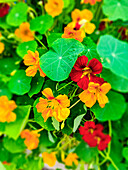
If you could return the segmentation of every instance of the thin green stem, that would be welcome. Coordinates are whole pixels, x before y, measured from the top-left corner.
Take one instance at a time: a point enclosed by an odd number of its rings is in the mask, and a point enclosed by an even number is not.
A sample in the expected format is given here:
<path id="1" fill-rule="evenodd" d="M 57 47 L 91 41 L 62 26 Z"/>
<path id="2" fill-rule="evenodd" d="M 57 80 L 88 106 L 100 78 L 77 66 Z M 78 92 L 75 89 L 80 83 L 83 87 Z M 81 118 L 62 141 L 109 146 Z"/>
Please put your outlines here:
<path id="1" fill-rule="evenodd" d="M 80 102 L 80 99 L 76 101 L 73 105 L 69 107 L 69 109 L 73 108 L 76 104 Z"/>
<path id="2" fill-rule="evenodd" d="M 108 122 L 109 130 L 109 135 L 111 138 L 112 134 L 112 127 L 110 119 Z M 107 154 L 109 155 L 110 154 L 111 146 L 111 140 L 110 143 L 108 145 L 108 150 Z"/>
<path id="3" fill-rule="evenodd" d="M 106 157 L 100 150 L 99 153 L 103 158 L 107 158 Z"/>
<path id="4" fill-rule="evenodd" d="M 35 128 L 32 124 L 28 123 L 28 124 L 32 129 L 37 130 L 37 128 Z"/>
<path id="5" fill-rule="evenodd" d="M 44 48 L 48 50 L 46 46 L 39 40 L 37 36 L 34 35 L 35 38 Z"/>
<path id="6" fill-rule="evenodd" d="M 74 81 L 72 81 L 67 84 L 58 89 L 57 91 L 59 91 L 64 88 L 66 87 Z"/>
<path id="7" fill-rule="evenodd" d="M 119 170 L 119 169 L 114 162 L 110 157 L 108 157 L 108 161 L 109 159 L 115 169 L 118 170 Z"/>

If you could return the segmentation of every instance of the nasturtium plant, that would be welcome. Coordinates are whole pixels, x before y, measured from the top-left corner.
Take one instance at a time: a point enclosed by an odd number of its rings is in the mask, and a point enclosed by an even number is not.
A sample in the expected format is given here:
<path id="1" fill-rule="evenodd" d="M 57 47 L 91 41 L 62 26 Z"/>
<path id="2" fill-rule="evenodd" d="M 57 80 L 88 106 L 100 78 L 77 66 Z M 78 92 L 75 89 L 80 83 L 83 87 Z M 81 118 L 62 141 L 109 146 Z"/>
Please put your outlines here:
<path id="1" fill-rule="evenodd" d="M 99 43 L 97 47 L 97 50 L 101 58 L 103 66 L 108 69 L 109 69 L 115 74 L 120 77 L 128 79 L 128 43 L 123 42 L 117 39 L 112 36 L 108 35 L 105 35 L 100 37 Z M 105 43 L 105 47 L 104 45 Z"/>
<path id="2" fill-rule="evenodd" d="M 10 91 L 15 94 L 22 95 L 26 93 L 30 90 L 31 86 L 30 85 L 31 81 L 31 77 L 27 77 L 25 71 L 23 70 L 18 70 L 14 75 L 9 82 L 8 86 L 9 86 Z"/>
<path id="3" fill-rule="evenodd" d="M 11 10 L 6 19 L 6 20 L 9 25 L 17 27 L 18 26 L 23 22 L 25 22 L 27 19 L 27 13 L 28 7 L 26 3 L 21 2 L 17 4 L 16 4 L 12 10 L 11 8 Z"/>
<path id="4" fill-rule="evenodd" d="M 70 72 L 72 68 L 75 63 L 76 59 L 77 61 L 78 54 L 84 50 L 84 46 L 77 41 L 73 39 L 57 39 L 52 45 L 50 50 L 45 54 L 41 56 L 40 62 L 40 66 L 45 73 L 50 78 L 55 81 L 62 81 L 68 78 Z"/>
<path id="5" fill-rule="evenodd" d="M 49 15 L 43 15 L 45 16 L 41 16 L 34 18 L 35 19 L 31 20 L 30 25 L 30 29 L 38 32 L 41 34 L 45 34 L 47 30 L 51 28 L 53 24 L 53 18 Z M 50 22 L 47 22 L 48 21 Z"/>
<path id="6" fill-rule="evenodd" d="M 43 0 L 0 0 L 0 170 L 38 170 L 51 169 L 58 170 L 62 169 L 85 170 L 89 169 L 102 170 L 128 170 L 128 12 L 128 0 Z"/>
<path id="7" fill-rule="evenodd" d="M 17 53 L 22 59 L 26 53 L 27 55 L 27 51 L 30 50 L 34 52 L 36 49 L 38 45 L 36 41 L 27 41 L 29 42 L 24 42 L 19 45 L 16 50 Z"/>
<path id="8" fill-rule="evenodd" d="M 127 21 L 128 17 L 128 12 L 127 14 L 128 6 L 128 1 L 126 0 L 113 0 L 115 1 L 108 0 L 104 0 L 103 9 L 104 14 L 107 15 L 110 20 L 114 21 L 120 19 L 124 21 Z"/>

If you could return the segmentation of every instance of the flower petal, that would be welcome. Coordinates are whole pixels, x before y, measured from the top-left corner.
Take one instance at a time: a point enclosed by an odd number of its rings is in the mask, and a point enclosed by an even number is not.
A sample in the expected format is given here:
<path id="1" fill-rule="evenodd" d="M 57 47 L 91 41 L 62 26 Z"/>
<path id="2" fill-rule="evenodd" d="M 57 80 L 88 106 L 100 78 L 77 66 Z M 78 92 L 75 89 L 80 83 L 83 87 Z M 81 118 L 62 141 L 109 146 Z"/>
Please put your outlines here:
<path id="1" fill-rule="evenodd" d="M 102 92 L 97 94 L 97 99 L 101 108 L 103 108 L 104 107 L 107 102 L 108 104 L 108 97 L 104 94 Z"/>
<path id="2" fill-rule="evenodd" d="M 79 70 L 72 69 L 71 73 L 70 74 L 71 80 L 77 82 L 79 81 L 81 77 L 83 72 L 81 71 L 77 71 Z"/>
<path id="3" fill-rule="evenodd" d="M 25 71 L 27 76 L 31 76 L 34 77 L 37 72 L 37 66 L 30 66 L 25 70 L 27 71 Z"/>
<path id="4" fill-rule="evenodd" d="M 46 98 L 50 100 L 53 99 L 54 99 L 53 93 L 51 89 L 49 88 L 45 88 L 42 92 L 42 93 Z"/>
<path id="5" fill-rule="evenodd" d="M 102 64 L 99 62 L 100 61 L 94 58 L 91 60 L 90 61 L 88 65 L 88 67 L 90 67 L 92 71 L 92 74 L 98 74 L 102 72 Z"/>
<path id="6" fill-rule="evenodd" d="M 100 89 L 102 93 L 107 94 L 111 88 L 111 85 L 109 83 L 105 83 L 101 85 Z"/>
<path id="7" fill-rule="evenodd" d="M 92 34 L 94 31 L 96 27 L 93 23 L 87 22 L 86 22 L 83 28 L 84 28 L 84 31 L 88 34 Z"/>
<path id="8" fill-rule="evenodd" d="M 86 90 L 88 87 L 89 82 L 89 78 L 86 76 L 84 76 L 84 77 L 80 79 L 77 83 L 78 86 L 84 90 Z"/>
<path id="9" fill-rule="evenodd" d="M 83 55 L 84 56 L 80 56 L 77 60 L 74 66 L 75 69 L 78 70 L 82 70 L 86 67 L 88 62 L 88 58 L 87 57 Z"/>

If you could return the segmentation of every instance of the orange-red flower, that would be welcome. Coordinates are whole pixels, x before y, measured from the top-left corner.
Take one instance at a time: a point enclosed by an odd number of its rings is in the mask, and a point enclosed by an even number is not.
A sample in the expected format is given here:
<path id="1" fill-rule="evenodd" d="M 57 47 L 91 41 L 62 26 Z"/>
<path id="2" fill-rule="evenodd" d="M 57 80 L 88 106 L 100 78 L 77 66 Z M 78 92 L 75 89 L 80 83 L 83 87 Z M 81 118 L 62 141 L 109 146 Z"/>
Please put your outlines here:
<path id="1" fill-rule="evenodd" d="M 67 27 L 64 28 L 64 35 L 63 33 L 62 38 L 72 38 L 77 40 L 81 42 L 82 42 L 84 37 L 85 37 L 85 34 L 80 30 L 75 30 L 72 28 L 67 26 Z"/>
<path id="2" fill-rule="evenodd" d="M 11 100 L 9 101 L 7 97 L 8 96 L 1 96 L 0 99 L 0 122 L 9 122 L 7 123 L 15 121 L 16 117 L 16 114 L 13 112 L 12 111 L 17 108 L 17 106 L 15 102 L 16 101 Z"/>
<path id="3" fill-rule="evenodd" d="M 69 153 L 67 157 L 65 157 L 67 158 L 62 161 L 66 164 L 64 165 L 71 166 L 72 166 L 74 162 L 75 165 L 78 165 L 78 159 L 77 161 L 78 157 L 76 153 Z"/>
<path id="4" fill-rule="evenodd" d="M 22 131 L 21 134 L 21 138 L 25 138 L 25 141 L 24 142 L 27 147 L 29 150 L 36 149 L 37 148 L 39 143 L 39 139 L 38 139 L 40 136 L 41 135 L 37 133 L 39 132 L 35 130 L 30 131 L 29 129 L 26 129 Z"/>
<path id="5" fill-rule="evenodd" d="M 46 12 L 53 17 L 57 16 L 62 13 L 62 10 L 64 6 L 64 4 L 63 0 L 48 0 L 48 3 L 46 3 L 45 8 Z"/>
<path id="6" fill-rule="evenodd" d="M 40 76 L 45 77 L 46 75 L 42 70 L 40 67 L 39 63 L 39 59 L 40 60 L 38 51 L 35 51 L 35 53 L 29 50 L 26 52 L 29 53 L 25 55 L 23 59 L 24 59 L 24 63 L 26 66 L 30 66 L 26 69 L 26 74 L 27 76 L 31 76 L 34 77 L 37 72 L 37 71 L 39 68 Z"/>
<path id="7" fill-rule="evenodd" d="M 34 32 L 30 30 L 30 24 L 27 22 L 25 22 L 21 24 L 20 27 L 15 30 L 15 35 L 20 38 L 23 39 L 21 40 L 26 42 L 29 41 L 34 40 Z"/>
<path id="8" fill-rule="evenodd" d="M 86 3 L 84 4 L 91 3 L 89 4 L 93 5 L 97 2 L 101 2 L 103 0 L 81 0 L 81 3 Z"/>
<path id="9" fill-rule="evenodd" d="M 71 27 L 76 30 L 81 30 L 86 33 L 88 34 L 92 34 L 94 31 L 96 27 L 95 26 L 93 23 L 90 23 L 91 19 L 92 21 L 93 15 L 93 14 L 90 10 L 86 9 L 85 9 L 81 11 L 79 9 L 75 9 L 71 14 L 71 15 L 73 21 L 67 25 L 70 27 Z"/>
<path id="10" fill-rule="evenodd" d="M 101 108 L 103 108 L 104 107 L 107 102 L 108 104 L 108 97 L 106 95 L 109 91 L 111 89 L 111 85 L 110 84 L 105 82 L 101 84 L 99 83 L 90 82 L 88 86 L 88 89 L 83 91 L 79 96 L 80 100 L 85 103 L 86 106 L 88 107 L 92 107 L 96 102 L 97 99 Z"/>
<path id="11" fill-rule="evenodd" d="M 68 117 L 70 113 L 70 109 L 66 107 L 69 107 L 70 105 L 70 101 L 66 95 L 60 95 L 56 97 L 54 97 L 51 89 L 49 88 L 47 88 L 43 90 L 42 93 L 47 99 L 45 99 L 41 97 L 40 96 L 39 102 L 36 106 L 38 112 L 42 113 L 42 118 L 43 116 L 45 123 L 48 118 L 54 116 L 56 120 L 60 122 L 64 120 Z"/>
<path id="12" fill-rule="evenodd" d="M 0 42 L 0 55 L 4 50 L 5 47 L 4 43 Z"/>
<path id="13" fill-rule="evenodd" d="M 50 153 L 44 152 L 43 151 L 42 155 L 44 163 L 48 164 L 51 168 L 52 167 L 55 165 L 57 158 L 56 160 L 56 155 L 55 154 L 57 153 L 53 152 Z"/>
<path id="14" fill-rule="evenodd" d="M 10 6 L 9 8 L 9 5 L 6 3 L 0 3 L 0 17 L 3 17 L 8 14 Z"/>

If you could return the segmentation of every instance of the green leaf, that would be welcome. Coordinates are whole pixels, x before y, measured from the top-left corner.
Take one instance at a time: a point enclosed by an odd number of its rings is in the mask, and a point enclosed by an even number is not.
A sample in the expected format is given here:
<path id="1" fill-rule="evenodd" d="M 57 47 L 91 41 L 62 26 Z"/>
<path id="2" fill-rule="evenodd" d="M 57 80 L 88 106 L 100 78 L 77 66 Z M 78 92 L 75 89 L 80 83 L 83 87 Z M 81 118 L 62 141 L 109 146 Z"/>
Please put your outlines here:
<path id="1" fill-rule="evenodd" d="M 6 169 L 2 163 L 1 161 L 0 163 L 0 170 L 6 170 Z"/>
<path id="2" fill-rule="evenodd" d="M 107 15 L 110 20 L 114 21 L 118 19 L 120 19 L 124 21 L 127 21 L 128 19 L 128 12 L 127 14 L 128 8 L 128 1 L 126 0 L 104 0 L 104 2 L 102 8 L 105 15 Z"/>
<path id="3" fill-rule="evenodd" d="M 60 130 L 60 125 L 58 121 L 53 117 L 52 118 L 52 123 L 55 129 L 58 131 Z"/>
<path id="4" fill-rule="evenodd" d="M 14 111 L 15 114 L 16 112 L 16 120 L 13 122 L 6 124 L 6 127 L 4 133 L 5 134 L 12 138 L 16 140 L 19 136 L 21 132 L 24 128 L 26 125 L 29 115 L 31 106 L 29 105 L 27 106 L 18 106 Z"/>
<path id="5" fill-rule="evenodd" d="M 29 42 L 24 42 L 19 45 L 16 50 L 17 53 L 22 59 L 26 53 L 27 55 L 27 51 L 30 50 L 34 52 L 35 52 L 36 49 L 38 45 L 36 41 L 27 41 Z"/>
<path id="6" fill-rule="evenodd" d="M 105 79 L 104 80 L 111 84 L 112 89 L 116 90 L 117 91 L 125 93 L 128 92 L 128 79 L 125 79 L 114 74 L 109 70 L 104 68 L 101 74 L 101 77 Z"/>
<path id="7" fill-rule="evenodd" d="M 28 93 L 29 97 L 31 97 L 35 94 L 39 93 L 43 85 L 44 81 L 44 77 L 41 77 L 39 73 L 39 72 L 35 75 L 36 76 L 32 78 L 31 84 L 31 88 L 29 92 Z"/>
<path id="8" fill-rule="evenodd" d="M 7 85 L 0 81 L 0 96 L 6 95 L 10 100 L 12 98 L 12 94 L 9 89 Z"/>
<path id="9" fill-rule="evenodd" d="M 6 16 L 4 17 L 0 17 L 0 27 L 4 29 L 7 29 L 11 27 L 6 23 Z"/>
<path id="10" fill-rule="evenodd" d="M 11 92 L 18 95 L 22 95 L 26 93 L 30 90 L 31 86 L 30 85 L 31 81 L 31 77 L 27 77 L 25 71 L 23 70 L 18 70 L 11 79 L 9 83 L 9 88 Z"/>
<path id="11" fill-rule="evenodd" d="M 52 17 L 52 16 L 45 14 L 47 15 L 43 15 L 42 17 L 42 15 L 35 18 L 30 21 L 30 29 L 38 32 L 41 34 L 45 34 L 48 29 L 52 27 L 50 26 L 52 26 L 54 21 Z"/>
<path id="12" fill-rule="evenodd" d="M 64 8 L 66 8 L 70 5 L 70 1 L 68 0 L 63 0 L 64 2 Z"/>
<path id="13" fill-rule="evenodd" d="M 10 153 L 3 147 L 3 142 L 0 142 L 0 161 L 3 161 L 1 162 L 6 161 L 10 158 L 9 157 Z"/>
<path id="14" fill-rule="evenodd" d="M 34 114 L 34 118 L 35 120 L 40 126 L 49 131 L 55 130 L 52 124 L 52 122 L 51 118 L 48 118 L 46 122 L 44 122 L 44 118 L 42 117 L 41 113 L 39 113 L 37 112 L 37 108 L 35 107 L 39 101 L 39 98 L 37 98 L 34 103 L 33 107 L 35 108 L 33 108 Z"/>
<path id="15" fill-rule="evenodd" d="M 24 170 L 42 170 L 43 166 L 44 166 L 43 161 L 43 159 L 42 158 L 38 156 L 39 157 L 36 157 L 32 158 L 34 157 L 30 158 L 32 159 L 28 158 L 29 161 L 24 168 Z"/>
<path id="16" fill-rule="evenodd" d="M 85 114 L 84 114 L 77 116 L 74 120 L 73 132 L 75 132 L 80 124 L 81 121 Z"/>
<path id="17" fill-rule="evenodd" d="M 94 58 L 98 59 L 99 61 L 100 59 L 100 58 L 98 54 L 96 49 L 96 45 L 90 37 L 85 37 L 87 38 L 84 38 L 82 43 L 84 46 L 84 50 L 80 55 L 80 56 L 85 55 L 87 58 L 88 56 L 89 61 L 90 60 Z"/>
<path id="18" fill-rule="evenodd" d="M 49 78 L 55 81 L 61 81 L 67 79 L 71 70 L 77 59 L 78 54 L 83 51 L 84 48 L 82 44 L 78 41 L 74 39 L 64 39 L 63 38 L 56 40 L 52 45 L 51 51 L 50 49 L 46 54 L 45 54 L 41 56 L 40 60 L 40 64 L 41 68 Z"/>
<path id="19" fill-rule="evenodd" d="M 10 75 L 13 71 L 18 69 L 19 67 L 18 63 L 17 65 L 14 59 L 12 58 L 3 58 L 2 60 L 1 58 L 0 65 L 0 72 L 1 74 Z"/>
<path id="20" fill-rule="evenodd" d="M 29 97 L 28 95 L 21 95 L 23 96 L 18 96 L 16 99 L 16 104 L 19 105 L 33 105 L 34 101 L 34 99 Z"/>
<path id="21" fill-rule="evenodd" d="M 126 164 L 122 163 L 119 163 L 115 165 L 118 167 L 118 170 L 127 170 Z M 108 170 L 115 170 L 115 167 L 111 164 L 110 164 L 107 169 Z"/>
<path id="22" fill-rule="evenodd" d="M 91 110 L 95 115 L 98 120 L 101 121 L 113 120 L 114 121 L 120 119 L 124 113 L 126 109 L 126 105 L 124 97 L 121 94 L 111 91 L 107 94 L 107 96 L 109 100 L 109 101 L 105 106 L 104 108 L 101 108 L 98 103 L 95 104 L 91 109 Z"/>
<path id="23" fill-rule="evenodd" d="M 115 74 L 120 77 L 128 79 L 128 44 L 117 39 L 109 35 L 103 35 L 105 36 L 101 36 L 100 39 L 97 49 L 100 56 L 102 60 L 102 63 L 104 67 L 109 69 Z"/>
<path id="24" fill-rule="evenodd" d="M 55 40 L 57 40 L 57 39 L 62 37 L 62 33 L 51 33 L 47 38 L 48 46 L 50 47 Z"/>
<path id="25" fill-rule="evenodd" d="M 124 158 L 128 161 L 128 147 L 124 147 L 122 153 Z"/>
<path id="26" fill-rule="evenodd" d="M 96 155 L 97 155 L 98 151 L 96 147 L 89 147 L 88 144 L 83 141 L 76 147 L 75 153 L 79 156 L 78 157 L 83 160 L 87 163 L 88 163 L 92 160 L 93 160 Z"/>
<path id="27" fill-rule="evenodd" d="M 3 144 L 4 146 L 9 152 L 14 153 L 18 153 L 23 151 L 27 148 L 26 147 L 24 143 L 24 139 L 20 139 L 22 138 L 20 137 L 16 140 L 13 139 L 8 137 L 4 137 Z"/>
<path id="28" fill-rule="evenodd" d="M 27 13 L 28 7 L 26 3 L 20 2 L 21 3 L 17 3 L 11 10 L 8 15 L 6 19 L 7 23 L 12 26 L 16 26 L 14 27 L 18 26 L 23 22 L 27 20 Z"/>

